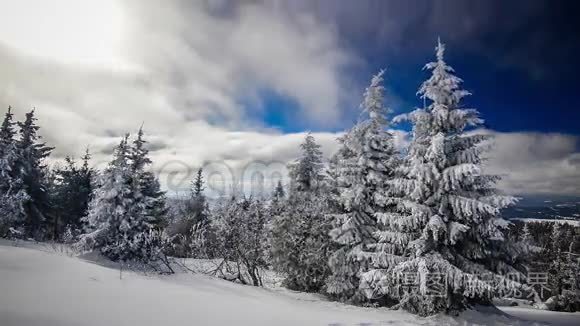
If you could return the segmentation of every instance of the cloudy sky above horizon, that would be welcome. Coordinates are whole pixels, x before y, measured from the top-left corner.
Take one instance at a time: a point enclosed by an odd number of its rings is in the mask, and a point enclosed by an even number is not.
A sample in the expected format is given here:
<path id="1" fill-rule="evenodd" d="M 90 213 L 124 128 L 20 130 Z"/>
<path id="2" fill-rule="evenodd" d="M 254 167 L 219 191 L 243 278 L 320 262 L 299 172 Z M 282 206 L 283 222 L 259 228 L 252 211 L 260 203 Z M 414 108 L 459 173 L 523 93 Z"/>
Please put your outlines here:
<path id="1" fill-rule="evenodd" d="M 134 132 L 144 123 L 156 169 L 161 172 L 165 184 L 185 185 L 184 176 L 203 164 L 218 170 L 233 169 L 233 175 L 244 169 L 276 169 L 296 156 L 305 131 L 311 130 L 328 156 L 337 148 L 335 137 L 357 119 L 360 97 L 372 74 L 386 67 L 387 103 L 396 114 L 406 112 L 421 104 L 414 93 L 426 75 L 420 68 L 431 59 L 438 35 L 448 44 L 448 60 L 473 94 L 466 104 L 478 108 L 486 121 L 485 130 L 496 135 L 495 147 L 487 164 L 490 171 L 504 175 L 501 188 L 514 194 L 580 195 L 580 101 L 577 96 L 577 60 L 580 45 L 571 16 L 573 3 L 490 1 L 467 4 L 463 1 L 212 1 L 64 0 L 0 0 L 0 107 L 12 106 L 19 118 L 32 107 L 36 108 L 44 139 L 56 148 L 52 157 L 56 161 L 67 155 L 79 156 L 89 145 L 97 163 L 107 161 L 113 147 L 125 132 Z M 404 129 L 396 132 L 400 147 L 407 141 Z"/>

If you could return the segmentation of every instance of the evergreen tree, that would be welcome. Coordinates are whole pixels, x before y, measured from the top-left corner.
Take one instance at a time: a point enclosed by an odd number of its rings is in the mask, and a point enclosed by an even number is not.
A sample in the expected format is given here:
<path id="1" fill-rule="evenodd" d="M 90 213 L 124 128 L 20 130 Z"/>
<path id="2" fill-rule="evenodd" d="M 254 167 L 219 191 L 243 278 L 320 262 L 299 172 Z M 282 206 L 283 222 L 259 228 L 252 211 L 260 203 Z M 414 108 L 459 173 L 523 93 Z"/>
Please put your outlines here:
<path id="1" fill-rule="evenodd" d="M 524 228 L 523 226 L 521 241 L 525 244 L 529 246 L 532 242 L 533 239 L 532 238 L 528 224 L 529 223 L 524 223 Z"/>
<path id="2" fill-rule="evenodd" d="M 195 179 L 192 183 L 191 204 L 191 210 L 192 214 L 190 218 L 193 223 L 190 231 L 191 233 L 191 240 L 190 249 L 195 257 L 202 258 L 212 258 L 215 253 L 215 231 L 210 222 L 210 213 L 206 197 L 205 198 L 204 189 L 203 169 L 201 167 L 197 172 Z"/>
<path id="3" fill-rule="evenodd" d="M 15 127 L 16 123 L 14 121 L 14 116 L 11 110 L 11 107 L 9 106 L 2 124 L 0 128 L 0 141 L 3 146 L 14 141 L 16 134 Z"/>
<path id="4" fill-rule="evenodd" d="M 192 208 L 194 224 L 194 228 L 202 232 L 205 227 L 209 225 L 209 211 L 207 201 L 204 192 L 204 188 L 203 171 L 200 167 L 197 172 L 196 177 L 193 182 L 192 193 Z"/>
<path id="5" fill-rule="evenodd" d="M 172 254 L 177 256 L 184 257 L 208 258 L 213 256 L 214 235 L 210 221 L 210 214 L 207 200 L 204 193 L 204 188 L 203 169 L 200 168 L 191 182 L 191 187 L 187 198 L 181 201 L 175 218 L 172 222 L 168 229 L 168 233 L 173 239 L 174 249 Z"/>
<path id="6" fill-rule="evenodd" d="M 89 206 L 89 213 L 84 220 L 88 225 L 88 233 L 82 236 L 79 242 L 80 247 L 98 249 L 107 257 L 115 261 L 123 261 L 136 260 L 147 262 L 158 258 L 160 247 L 160 240 L 158 233 L 154 232 L 154 227 L 153 221 L 147 210 L 147 202 L 141 192 L 143 184 L 135 181 L 136 175 L 134 162 L 135 154 L 129 144 L 127 134 L 115 150 L 114 156 L 108 167 L 102 174 L 99 179 L 97 188 Z"/>
<path id="7" fill-rule="evenodd" d="M 77 181 L 76 183 L 78 187 L 77 190 L 78 195 L 77 210 L 77 215 L 83 217 L 87 215 L 88 211 L 88 207 L 92 197 L 95 179 L 98 175 L 98 171 L 90 167 L 90 161 L 92 157 L 90 153 L 89 148 L 87 146 L 85 153 L 81 158 L 82 162 L 82 165 L 78 172 L 77 177 Z M 75 221 L 76 224 L 76 218 Z"/>
<path id="8" fill-rule="evenodd" d="M 578 278 L 580 270 L 580 259 L 576 258 L 572 251 L 572 241 L 569 246 L 569 250 L 567 254 L 562 253 L 558 247 L 555 257 L 550 264 L 549 273 L 548 286 L 552 291 L 552 296 L 546 301 L 546 305 L 550 310 L 571 312 L 580 311 L 580 294 L 578 290 Z M 554 227 L 554 234 L 555 233 L 562 233 L 561 227 Z M 554 222 L 554 226 L 558 224 Z"/>
<path id="9" fill-rule="evenodd" d="M 528 255 L 525 259 L 529 260 L 533 259 L 533 254 L 535 254 L 541 250 L 537 250 L 537 247 L 535 246 L 533 237 L 530 230 L 529 223 L 524 223 L 524 225 L 522 229 L 522 234 L 520 239 L 520 243 L 523 248 L 525 253 Z"/>
<path id="10" fill-rule="evenodd" d="M 203 169 L 199 168 L 194 179 L 191 183 L 190 196 L 185 208 L 183 215 L 189 220 L 191 220 L 191 224 L 188 229 L 190 231 L 192 226 L 199 223 L 203 224 L 207 224 L 209 215 L 207 201 L 204 192 L 205 189 L 203 175 Z"/>
<path id="11" fill-rule="evenodd" d="M 24 122 L 17 122 L 20 129 L 20 138 L 16 141 L 16 145 L 19 156 L 18 166 L 17 170 L 21 173 L 22 186 L 28 197 L 23 203 L 23 207 L 25 214 L 25 229 L 27 235 L 37 238 L 41 238 L 44 236 L 46 224 L 49 220 L 50 202 L 48 194 L 47 175 L 47 168 L 44 161 L 50 154 L 53 149 L 40 141 L 41 137 L 38 134 L 39 127 L 36 124 L 37 119 L 34 114 L 34 109 L 31 112 L 27 113 Z"/>
<path id="12" fill-rule="evenodd" d="M 564 288 L 564 285 L 566 281 L 567 275 L 567 269 L 566 263 L 563 259 L 562 254 L 559 250 L 556 253 L 555 259 L 553 261 L 550 265 L 549 274 L 550 274 L 549 281 L 549 287 L 551 290 L 553 296 L 557 296 L 561 294 Z"/>
<path id="13" fill-rule="evenodd" d="M 493 186 L 500 177 L 484 174 L 481 169 L 482 155 L 485 148 L 482 144 L 489 137 L 478 134 L 465 134 L 465 128 L 483 123 L 476 110 L 463 108 L 460 101 L 470 93 L 460 88 L 462 80 L 453 75 L 453 69 L 444 62 L 444 45 L 439 43 L 436 48 L 436 61 L 426 65 L 426 69 L 432 70 L 432 76 L 423 83 L 418 93 L 422 98 L 431 102 L 428 107 L 416 110 L 406 116 L 413 124 L 413 139 L 404 163 L 398 171 L 399 176 L 389 183 L 396 196 L 381 198 L 385 202 L 394 202 L 397 206 L 397 213 L 384 214 L 379 220 L 391 229 L 380 237 L 384 242 L 383 268 L 366 274 L 365 281 L 373 291 L 393 298 L 399 302 L 397 306 L 422 315 L 428 315 L 443 311 L 449 312 L 461 310 L 474 303 L 490 304 L 492 297 L 497 291 L 519 289 L 520 285 L 502 275 L 520 272 L 513 266 L 521 248 L 507 240 L 504 236 L 509 224 L 499 216 L 500 210 L 514 202 L 514 198 L 500 194 Z M 400 277 L 412 275 L 411 284 L 405 284 Z"/>
<path id="14" fill-rule="evenodd" d="M 23 186 L 22 174 L 19 169 L 20 153 L 17 148 L 15 139 L 16 133 L 15 128 L 16 124 L 13 120 L 13 114 L 10 107 L 9 107 L 4 119 L 0 128 L 0 236 L 7 235 L 10 228 L 17 229 L 23 226 L 25 218 L 25 213 L 23 204 L 30 199 Z"/>
<path id="15" fill-rule="evenodd" d="M 290 183 L 291 187 L 287 198 L 285 198 L 284 190 L 280 181 L 276 187 L 270 211 L 274 216 L 271 222 L 270 240 L 269 240 L 271 260 L 274 269 L 285 276 L 284 285 L 292 289 L 313 292 L 321 291 L 329 271 L 327 263 L 328 259 L 330 242 L 328 234 L 330 225 L 326 215 L 328 211 L 328 199 L 325 193 L 322 159 L 322 154 L 313 136 L 309 132 L 300 147 L 302 152 L 300 158 L 289 166 L 290 170 Z"/>
<path id="16" fill-rule="evenodd" d="M 320 150 L 320 146 L 316 143 L 315 139 L 309 131 L 300 147 L 302 151 L 302 156 L 295 162 L 289 165 L 289 174 L 292 181 L 291 188 L 294 188 L 299 191 L 308 191 L 318 187 L 323 178 L 322 173 L 323 166 L 322 159 L 322 153 Z"/>
<path id="17" fill-rule="evenodd" d="M 147 142 L 144 138 L 144 132 L 141 126 L 135 139 L 129 153 L 129 159 L 131 160 L 132 168 L 133 180 L 138 185 L 141 196 L 139 199 L 143 202 L 145 209 L 144 215 L 146 216 L 149 223 L 153 225 L 158 229 L 163 229 L 167 223 L 166 219 L 167 209 L 165 192 L 161 191 L 161 187 L 158 179 L 153 172 L 146 169 L 152 162 L 149 157 L 149 152 L 146 147 Z"/>
<path id="18" fill-rule="evenodd" d="M 326 284 L 326 291 L 332 295 L 347 301 L 364 301 L 359 290 L 361 277 L 369 268 L 369 259 L 374 255 L 370 253 L 381 249 L 377 246 L 379 240 L 377 214 L 389 209 L 384 203 L 380 203 L 374 198 L 379 194 L 388 192 L 386 181 L 391 177 L 399 161 L 394 148 L 393 136 L 386 129 L 387 124 L 386 115 L 388 111 L 383 103 L 384 97 L 383 76 L 384 70 L 372 78 L 370 86 L 366 89 L 361 107 L 362 111 L 361 119 L 341 140 L 341 148 L 331 164 L 331 175 L 335 179 L 331 182 L 335 188 L 338 213 L 334 215 L 333 228 L 330 235 L 339 248 L 331 255 L 329 262 L 332 273 Z"/>
<path id="19" fill-rule="evenodd" d="M 568 255 L 568 267 L 569 265 L 568 274 L 568 278 L 569 290 L 574 297 L 576 303 L 580 304 L 580 259 L 570 251 Z M 580 306 L 578 306 L 577 310 L 580 310 Z"/>
<path id="20" fill-rule="evenodd" d="M 146 203 L 146 214 L 152 225 L 154 225 L 157 230 L 162 230 L 167 226 L 168 222 L 166 217 L 168 210 L 166 202 L 166 194 L 161 188 L 159 180 L 151 171 L 145 171 L 141 177 L 141 191 Z"/>
<path id="21" fill-rule="evenodd" d="M 271 200 L 269 208 L 271 217 L 275 217 L 280 215 L 286 208 L 286 193 L 282 184 L 281 180 L 279 180 L 276 187 L 275 187 L 271 197 Z"/>
<path id="22" fill-rule="evenodd" d="M 203 174 L 203 170 L 201 167 L 197 172 L 195 178 L 192 183 L 192 193 L 193 197 L 203 197 L 203 192 L 205 188 L 204 185 Z"/>
<path id="23" fill-rule="evenodd" d="M 284 199 L 285 195 L 285 191 L 283 186 L 281 180 L 279 180 L 274 190 L 273 195 L 272 197 L 276 200 L 280 200 Z"/>
<path id="24" fill-rule="evenodd" d="M 82 165 L 78 167 L 75 161 L 70 157 L 66 157 L 64 167 L 55 169 L 51 192 L 52 211 L 53 219 L 52 218 L 53 239 L 59 239 L 64 236 L 64 232 L 68 229 L 72 235 L 82 230 L 81 219 L 86 216 L 93 189 L 93 179 L 97 172 L 88 165 L 91 157 L 88 148 L 85 154 L 82 158 Z"/>
<path id="25" fill-rule="evenodd" d="M 94 248 L 98 248 L 106 255 L 113 259 L 121 259 L 125 258 L 121 248 L 122 242 L 127 239 L 121 229 L 121 224 L 125 222 L 126 216 L 131 210 L 133 203 L 128 155 L 128 135 L 126 135 L 117 146 L 113 155 L 113 159 L 99 177 L 96 183 L 96 188 L 93 198 L 89 204 L 89 211 L 87 216 L 82 220 L 86 223 L 88 233 L 84 234 L 81 238 L 79 245 L 90 249 Z"/>
<path id="26" fill-rule="evenodd" d="M 562 230 L 561 225 L 557 222 L 553 222 L 552 225 L 552 230 L 550 240 L 549 253 L 552 260 L 556 259 L 559 257 L 562 243 L 561 244 Z"/>

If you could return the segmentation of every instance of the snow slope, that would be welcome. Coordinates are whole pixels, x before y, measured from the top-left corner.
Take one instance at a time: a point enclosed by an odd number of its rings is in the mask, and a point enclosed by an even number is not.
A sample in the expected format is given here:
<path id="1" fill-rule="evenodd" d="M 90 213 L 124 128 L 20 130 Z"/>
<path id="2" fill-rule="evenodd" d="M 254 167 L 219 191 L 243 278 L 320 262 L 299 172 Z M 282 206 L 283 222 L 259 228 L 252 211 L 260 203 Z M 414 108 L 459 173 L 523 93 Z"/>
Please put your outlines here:
<path id="1" fill-rule="evenodd" d="M 402 312 L 349 306 L 326 301 L 315 295 L 270 290 L 235 284 L 201 275 L 183 274 L 160 277 L 124 272 L 121 280 L 118 270 L 102 266 L 73 257 L 32 248 L 14 247 L 8 242 L 0 240 L 0 325 L 7 326 L 137 325 L 224 325 L 249 325 L 256 326 L 289 325 L 471 325 L 540 325 L 503 315 L 470 311 L 456 318 L 441 316 L 424 319 Z M 580 319 L 569 319 L 577 325 Z M 568 317 L 576 318 L 580 316 L 576 314 Z"/>

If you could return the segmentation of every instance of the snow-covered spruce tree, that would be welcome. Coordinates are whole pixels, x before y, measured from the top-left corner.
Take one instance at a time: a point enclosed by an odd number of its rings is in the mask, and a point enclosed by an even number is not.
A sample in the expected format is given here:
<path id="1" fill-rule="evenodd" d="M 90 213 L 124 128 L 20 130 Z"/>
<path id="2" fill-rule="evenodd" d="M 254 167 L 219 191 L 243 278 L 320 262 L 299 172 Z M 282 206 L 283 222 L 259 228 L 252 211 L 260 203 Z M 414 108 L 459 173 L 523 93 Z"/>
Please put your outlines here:
<path id="1" fill-rule="evenodd" d="M 532 240 L 533 240 L 528 224 L 529 223 L 524 223 L 524 226 L 522 230 L 521 242 L 528 246 L 532 244 Z"/>
<path id="2" fill-rule="evenodd" d="M 579 311 L 580 309 L 580 298 L 577 286 L 578 272 L 578 260 L 570 251 L 566 254 L 558 251 L 558 255 L 550 265 L 549 272 L 549 281 L 548 286 L 552 291 L 552 296 L 546 300 L 546 305 L 549 310 L 572 312 Z"/>
<path id="3" fill-rule="evenodd" d="M 567 283 L 568 287 L 564 294 L 568 299 L 570 303 L 567 311 L 580 311 L 580 259 L 577 255 L 573 254 L 570 248 L 567 259 L 568 269 L 567 268 L 568 276 Z M 572 247 L 572 244 L 569 246 Z"/>
<path id="4" fill-rule="evenodd" d="M 269 235 L 270 255 L 273 268 L 285 277 L 284 285 L 289 288 L 302 291 L 317 292 L 323 288 L 326 277 L 329 273 L 328 264 L 329 249 L 331 242 L 328 234 L 330 225 L 327 217 L 328 209 L 328 200 L 323 181 L 323 175 L 322 154 L 312 135 L 308 133 L 301 145 L 302 155 L 298 160 L 290 165 L 290 181 L 291 187 L 287 199 L 284 199 L 283 191 L 279 185 L 271 204 L 271 212 L 275 214 L 271 222 L 271 231 Z"/>
<path id="5" fill-rule="evenodd" d="M 323 167 L 322 158 L 322 153 L 320 149 L 320 145 L 316 143 L 315 139 L 310 132 L 308 132 L 303 142 L 300 146 L 302 151 L 302 156 L 298 160 L 288 165 L 289 175 L 292 182 L 290 186 L 291 190 L 295 189 L 298 191 L 308 191 L 317 187 L 318 187 L 323 178 L 321 172 Z"/>
<path id="6" fill-rule="evenodd" d="M 433 71 L 431 77 L 421 85 L 418 95 L 431 102 L 428 107 L 416 110 L 406 116 L 413 124 L 413 138 L 404 163 L 398 170 L 399 176 L 389 183 L 396 196 L 382 197 L 382 193 L 377 193 L 377 200 L 397 204 L 398 213 L 387 213 L 380 216 L 381 223 L 390 228 L 390 232 L 382 232 L 381 239 L 388 248 L 383 258 L 384 269 L 365 274 L 365 282 L 375 287 L 373 292 L 389 295 L 400 302 L 396 306 L 421 315 L 459 311 L 473 304 L 491 304 L 491 299 L 497 292 L 518 289 L 521 285 L 507 277 L 508 273 L 523 277 L 514 266 L 522 247 L 506 240 L 504 236 L 509 224 L 500 217 L 500 209 L 514 203 L 515 198 L 501 194 L 493 187 L 499 177 L 482 172 L 482 155 L 486 148 L 481 144 L 490 137 L 484 135 L 464 133 L 467 126 L 479 126 L 482 122 L 476 109 L 466 109 L 461 106 L 461 99 L 470 94 L 460 87 L 462 80 L 453 75 L 453 69 L 444 62 L 444 45 L 439 42 L 436 48 L 436 61 L 427 64 L 425 68 Z"/>
<path id="7" fill-rule="evenodd" d="M 148 214 L 148 202 L 142 193 L 142 185 L 136 177 L 134 162 L 130 160 L 131 157 L 135 158 L 135 154 L 128 143 L 128 134 L 123 139 L 115 150 L 114 157 L 107 168 L 99 178 L 97 188 L 89 206 L 89 213 L 84 220 L 88 225 L 89 232 L 81 237 L 79 243 L 80 247 L 98 249 L 107 257 L 115 261 L 140 261 L 146 263 L 159 257 L 160 237 L 154 230 L 154 218 Z"/>
<path id="8" fill-rule="evenodd" d="M 133 221 L 137 230 L 144 230 L 135 234 L 133 242 L 136 249 L 136 259 L 147 262 L 151 260 L 161 259 L 171 272 L 171 268 L 167 263 L 167 261 L 161 251 L 162 247 L 166 246 L 166 240 L 163 233 L 164 228 L 167 226 L 167 210 L 165 192 L 161 190 L 160 182 L 153 172 L 147 168 L 152 162 L 149 156 L 149 151 L 146 147 L 147 142 L 144 138 L 144 133 L 142 125 L 129 152 L 129 160 L 131 161 L 132 173 L 132 182 L 135 188 L 136 208 L 135 216 L 142 217 Z"/>
<path id="9" fill-rule="evenodd" d="M 195 178 L 192 182 L 192 195 L 195 197 L 202 197 L 204 198 L 200 200 L 204 202 L 205 202 L 204 192 L 205 188 L 203 174 L 203 169 L 199 168 L 196 174 Z"/>
<path id="10" fill-rule="evenodd" d="M 548 254 L 550 258 L 551 261 L 554 261 L 560 257 L 561 248 L 562 244 L 561 240 L 562 236 L 562 228 L 559 222 L 553 222 L 552 225 L 552 229 L 549 246 L 548 247 Z"/>
<path id="11" fill-rule="evenodd" d="M 40 141 L 41 137 L 38 134 L 39 127 L 36 124 L 37 119 L 34 114 L 34 109 L 26 114 L 24 122 L 18 122 L 20 137 L 16 142 L 18 157 L 17 169 L 21 175 L 23 189 L 26 193 L 28 197 L 23 203 L 25 215 L 25 230 L 27 235 L 35 238 L 40 239 L 46 236 L 46 223 L 49 222 L 50 202 L 48 194 L 48 188 L 46 176 L 48 171 L 44 161 L 50 154 L 53 149 Z"/>
<path id="12" fill-rule="evenodd" d="M 100 174 L 95 183 L 96 187 L 92 199 L 89 204 L 89 210 L 87 216 L 83 218 L 87 232 L 81 236 L 78 245 L 84 249 L 98 249 L 107 256 L 112 259 L 124 259 L 125 256 L 120 247 L 125 239 L 124 234 L 120 228 L 133 204 L 132 191 L 132 186 L 130 176 L 130 167 L 128 159 L 128 135 L 126 135 L 117 146 L 113 155 L 113 159 L 105 170 Z"/>
<path id="13" fill-rule="evenodd" d="M 361 107 L 363 111 L 360 120 L 345 136 L 340 139 L 342 147 L 332 161 L 330 174 L 334 179 L 331 183 L 336 187 L 335 192 L 339 214 L 334 214 L 333 228 L 329 234 L 338 247 L 329 260 L 331 275 L 326 283 L 326 291 L 331 295 L 342 300 L 352 302 L 361 302 L 365 300 L 361 290 L 360 279 L 372 263 L 372 252 L 380 250 L 376 214 L 388 209 L 388 205 L 379 205 L 374 195 L 387 192 L 386 183 L 393 173 L 399 161 L 394 145 L 392 134 L 387 131 L 386 109 L 383 103 L 384 97 L 383 76 L 384 70 L 372 78 L 370 86 L 366 90 Z"/>
<path id="14" fill-rule="evenodd" d="M 543 253 L 549 256 L 547 261 L 550 261 L 549 268 L 548 286 L 551 290 L 551 297 L 546 300 L 546 307 L 550 310 L 571 312 L 580 311 L 580 294 L 578 280 L 580 273 L 580 259 L 573 253 L 575 245 L 576 236 L 571 235 L 569 239 L 569 245 L 566 253 L 561 251 L 562 246 L 561 242 L 567 242 L 561 240 L 564 236 L 566 224 L 553 223 L 551 235 L 554 240 L 549 251 Z"/>
<path id="15" fill-rule="evenodd" d="M 206 226 L 209 222 L 209 209 L 207 200 L 204 192 L 205 188 L 205 182 L 203 176 L 203 169 L 201 168 L 197 171 L 195 179 L 192 182 L 191 194 L 189 211 L 194 224 L 200 227 Z"/>
<path id="16" fill-rule="evenodd" d="M 152 163 L 149 157 L 149 152 L 146 146 L 147 141 L 144 138 L 143 128 L 141 127 L 138 132 L 137 137 L 133 142 L 133 145 L 130 150 L 129 157 L 131 161 L 133 173 L 132 173 L 134 181 L 138 185 L 141 195 L 140 200 L 145 204 L 145 215 L 149 223 L 159 230 L 163 229 L 167 225 L 166 216 L 167 212 L 165 192 L 161 191 L 159 180 L 151 171 L 147 170 L 147 166 Z"/>
<path id="17" fill-rule="evenodd" d="M 272 217 L 278 216 L 284 211 L 286 203 L 286 192 L 282 184 L 281 180 L 279 180 L 271 196 L 271 199 L 269 207 L 270 215 Z"/>
<path id="18" fill-rule="evenodd" d="M 557 296 L 562 294 L 562 293 L 567 276 L 567 266 L 562 254 L 559 248 L 556 253 L 553 261 L 550 265 L 549 272 L 549 286 L 548 286 L 551 290 L 553 296 Z"/>
<path id="19" fill-rule="evenodd" d="M 88 149 L 82 159 L 82 165 L 79 167 L 71 157 L 66 157 L 64 166 L 53 170 L 54 176 L 50 193 L 53 215 L 51 228 L 53 233 L 52 238 L 56 240 L 61 240 L 65 235 L 67 229 L 71 235 L 77 234 L 82 228 L 81 218 L 87 215 L 88 209 L 88 204 L 91 198 L 93 186 L 93 179 L 97 172 L 89 166 L 90 156 Z"/>
<path id="20" fill-rule="evenodd" d="M 10 107 L 9 107 L 0 128 L 0 237 L 9 235 L 9 229 L 17 230 L 23 226 L 25 218 L 25 213 L 23 207 L 23 203 L 29 200 L 29 198 L 23 187 L 22 175 L 19 170 L 19 152 L 16 145 L 16 132 L 15 128 L 16 124 L 13 120 L 13 114 Z"/>
<path id="21" fill-rule="evenodd" d="M 190 201 L 190 213 L 186 220 L 191 221 L 192 225 L 189 231 L 191 239 L 189 242 L 190 250 L 193 256 L 199 258 L 213 258 L 215 254 L 215 232 L 210 222 L 210 212 L 207 200 L 204 191 L 205 189 L 203 175 L 203 170 L 201 167 L 197 172 L 196 176 L 192 184 L 192 191 Z"/>
<path id="22" fill-rule="evenodd" d="M 286 194 L 283 186 L 281 180 L 279 180 L 274 190 L 272 197 L 276 200 L 281 200 L 285 198 Z"/>

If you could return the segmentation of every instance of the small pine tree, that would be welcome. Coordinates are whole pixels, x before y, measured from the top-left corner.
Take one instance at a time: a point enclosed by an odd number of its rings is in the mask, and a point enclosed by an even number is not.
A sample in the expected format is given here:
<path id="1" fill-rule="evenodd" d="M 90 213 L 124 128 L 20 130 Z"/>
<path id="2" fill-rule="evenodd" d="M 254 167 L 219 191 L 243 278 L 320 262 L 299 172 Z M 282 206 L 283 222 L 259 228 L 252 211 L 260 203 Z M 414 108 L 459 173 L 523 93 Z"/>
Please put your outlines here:
<path id="1" fill-rule="evenodd" d="M 210 215 L 208 204 L 204 192 L 205 189 L 203 175 L 203 170 L 201 167 L 197 172 L 196 176 L 192 183 L 191 202 L 191 214 L 189 218 L 193 224 L 191 228 L 191 250 L 194 256 L 200 258 L 212 258 L 214 249 L 215 236 L 209 219 Z"/>
<path id="2" fill-rule="evenodd" d="M 300 146 L 302 151 L 302 155 L 299 159 L 288 166 L 289 170 L 289 174 L 292 181 L 291 188 L 301 191 L 308 191 L 318 187 L 323 178 L 322 173 L 323 166 L 322 159 L 322 153 L 320 149 L 320 145 L 316 143 L 315 139 L 310 132 L 307 133 L 303 142 Z"/>
<path id="3" fill-rule="evenodd" d="M 14 121 L 14 116 L 11 110 L 11 107 L 9 106 L 2 124 L 0 128 L 0 140 L 2 145 L 5 145 L 14 141 L 16 134 L 15 127 L 16 123 Z"/>
<path id="4" fill-rule="evenodd" d="M 203 174 L 203 169 L 199 168 L 191 184 L 190 191 L 187 198 L 181 201 L 176 214 L 176 217 L 168 227 L 168 233 L 173 238 L 174 248 L 172 254 L 181 257 L 212 258 L 214 254 L 214 248 L 215 237 L 210 220 L 210 212 L 206 197 L 204 193 L 205 188 Z"/>
<path id="5" fill-rule="evenodd" d="M 550 265 L 549 274 L 550 274 L 549 281 L 549 287 L 552 291 L 552 295 L 555 296 L 562 294 L 566 278 L 566 264 L 562 257 L 562 253 L 558 250 L 556 253 L 556 256 L 554 260 Z"/>
<path id="6" fill-rule="evenodd" d="M 524 244 L 529 245 L 533 244 L 532 243 L 533 238 L 532 238 L 528 224 L 529 223 L 524 223 L 524 226 L 522 232 L 521 240 Z"/>
<path id="7" fill-rule="evenodd" d="M 552 222 L 552 230 L 550 240 L 550 256 L 552 259 L 556 259 L 559 257 L 561 249 L 561 242 L 562 232 L 560 223 L 556 222 Z"/>
<path id="8" fill-rule="evenodd" d="M 281 200 L 285 198 L 285 191 L 283 186 L 281 180 L 279 180 L 274 190 L 272 197 L 276 200 Z"/>
<path id="9" fill-rule="evenodd" d="M 66 157 L 64 167 L 57 168 L 53 171 L 55 176 L 52 183 L 51 192 L 52 211 L 53 217 L 52 221 L 53 239 L 57 240 L 64 236 L 64 232 L 68 229 L 76 232 L 82 229 L 81 218 L 87 215 L 89 202 L 91 198 L 93 187 L 93 179 L 97 172 L 89 166 L 91 156 L 87 148 L 86 154 L 82 157 L 82 164 L 79 168 L 75 161 L 70 157 Z"/>
<path id="10" fill-rule="evenodd" d="M 270 216 L 274 217 L 280 215 L 286 208 L 286 193 L 282 184 L 281 180 L 279 180 L 272 194 L 269 208 L 270 210 Z"/>
<path id="11" fill-rule="evenodd" d="M 197 172 L 195 178 L 192 183 L 192 193 L 193 197 L 200 197 L 200 199 L 203 195 L 203 192 L 205 188 L 204 183 L 203 174 L 203 170 L 201 167 Z"/>
<path id="12" fill-rule="evenodd" d="M 569 273 L 568 277 L 569 281 L 569 290 L 573 293 L 576 298 L 576 302 L 580 302 L 580 258 L 579 258 L 571 252 L 570 252 L 568 256 L 568 263 L 570 267 L 568 271 Z"/>

